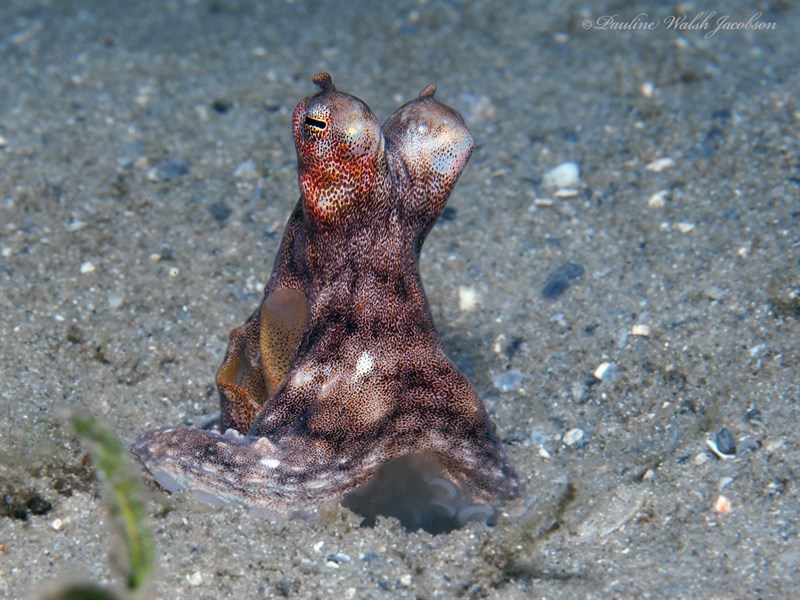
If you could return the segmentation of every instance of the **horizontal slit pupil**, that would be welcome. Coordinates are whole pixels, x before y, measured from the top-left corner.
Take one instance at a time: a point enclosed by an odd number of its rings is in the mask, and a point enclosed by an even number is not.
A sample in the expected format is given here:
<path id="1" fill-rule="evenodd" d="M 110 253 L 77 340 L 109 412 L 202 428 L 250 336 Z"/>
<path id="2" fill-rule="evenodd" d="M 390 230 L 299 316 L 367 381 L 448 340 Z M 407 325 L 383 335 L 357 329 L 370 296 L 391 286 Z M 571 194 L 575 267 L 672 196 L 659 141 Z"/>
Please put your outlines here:
<path id="1" fill-rule="evenodd" d="M 305 124 L 316 128 L 321 130 L 325 129 L 327 124 L 323 121 L 312 118 L 313 117 L 305 116 Z"/>

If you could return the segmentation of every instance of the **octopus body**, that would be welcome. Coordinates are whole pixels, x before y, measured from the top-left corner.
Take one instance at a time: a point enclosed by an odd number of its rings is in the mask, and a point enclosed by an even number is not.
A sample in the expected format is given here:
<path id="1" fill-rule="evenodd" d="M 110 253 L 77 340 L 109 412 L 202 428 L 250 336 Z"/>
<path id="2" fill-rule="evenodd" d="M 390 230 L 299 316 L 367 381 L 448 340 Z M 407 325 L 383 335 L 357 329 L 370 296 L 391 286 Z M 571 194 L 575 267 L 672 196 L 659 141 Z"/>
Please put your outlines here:
<path id="1" fill-rule="evenodd" d="M 392 461 L 427 474 L 440 496 L 453 497 L 453 489 L 464 490 L 473 503 L 493 504 L 517 496 L 520 486 L 474 387 L 446 355 L 433 321 L 417 267 L 420 250 L 471 154 L 474 140 L 458 112 L 434 100 L 435 86 L 427 86 L 416 99 L 403 105 L 381 126 L 367 105 L 356 97 L 337 91 L 327 72 L 313 78 L 322 91 L 301 101 L 294 110 L 292 126 L 298 161 L 300 198 L 288 221 L 263 301 L 245 323 L 231 332 L 229 347 L 216 379 L 220 397 L 222 433 L 190 427 L 161 428 L 142 435 L 132 448 L 155 478 L 167 490 L 187 489 L 206 502 L 239 504 L 263 513 L 284 513 L 344 496 L 370 480 L 381 467 Z"/>

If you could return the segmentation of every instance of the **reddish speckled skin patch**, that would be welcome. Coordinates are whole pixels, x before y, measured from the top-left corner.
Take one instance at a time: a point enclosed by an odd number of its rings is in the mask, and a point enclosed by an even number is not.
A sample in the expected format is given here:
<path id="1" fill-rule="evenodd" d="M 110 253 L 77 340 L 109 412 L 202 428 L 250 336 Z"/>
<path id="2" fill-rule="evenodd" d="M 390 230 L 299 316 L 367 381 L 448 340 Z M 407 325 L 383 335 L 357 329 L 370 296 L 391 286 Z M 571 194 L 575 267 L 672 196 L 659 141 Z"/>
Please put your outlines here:
<path id="1" fill-rule="evenodd" d="M 458 112 L 434 100 L 435 87 L 427 86 L 416 99 L 402 106 L 381 127 L 368 106 L 359 99 L 337 91 L 327 73 L 313 78 L 322 91 L 301 101 L 294 111 L 292 125 L 298 160 L 300 199 L 288 222 L 262 304 L 241 327 L 233 330 L 226 357 L 217 374 L 223 435 L 186 427 L 155 430 L 141 436 L 132 447 L 161 484 L 170 489 L 189 488 L 202 499 L 236 503 L 264 511 L 285 511 L 339 497 L 369 479 L 383 463 L 409 454 L 434 455 L 451 481 L 470 489 L 478 502 L 497 502 L 517 496 L 520 485 L 495 434 L 495 428 L 471 384 L 448 359 L 433 322 L 417 267 L 420 250 L 473 150 L 473 139 Z"/>

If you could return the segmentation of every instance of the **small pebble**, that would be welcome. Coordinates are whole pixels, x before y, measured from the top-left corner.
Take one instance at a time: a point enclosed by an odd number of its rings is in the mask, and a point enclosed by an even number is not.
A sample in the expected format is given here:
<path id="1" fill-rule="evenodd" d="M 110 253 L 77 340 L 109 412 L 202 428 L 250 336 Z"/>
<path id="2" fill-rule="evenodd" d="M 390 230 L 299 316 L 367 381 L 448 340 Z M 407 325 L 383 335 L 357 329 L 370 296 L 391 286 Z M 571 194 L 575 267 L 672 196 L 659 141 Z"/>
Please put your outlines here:
<path id="1" fill-rule="evenodd" d="M 655 87 L 653 83 L 649 81 L 643 83 L 640 89 L 642 96 L 648 99 L 653 97 L 655 91 Z"/>
<path id="2" fill-rule="evenodd" d="M 717 447 L 723 454 L 731 456 L 736 454 L 736 440 L 728 428 L 722 428 L 716 435 L 715 439 Z"/>
<path id="3" fill-rule="evenodd" d="M 197 118 L 200 122 L 207 122 L 209 119 L 209 113 L 208 109 L 204 104 L 198 104 L 194 106 L 194 111 Z"/>
<path id="4" fill-rule="evenodd" d="M 522 383 L 524 374 L 517 370 L 508 370 L 493 376 L 493 385 L 502 392 L 509 392 L 518 388 Z"/>
<path id="5" fill-rule="evenodd" d="M 459 287 L 459 307 L 462 312 L 469 312 L 475 309 L 479 303 L 479 296 L 476 290 L 471 287 Z"/>
<path id="6" fill-rule="evenodd" d="M 565 199 L 574 198 L 578 196 L 580 192 L 577 188 L 560 188 L 553 193 L 553 197 L 556 199 Z"/>
<path id="7" fill-rule="evenodd" d="M 580 183 L 579 174 L 579 167 L 577 163 L 573 162 L 565 162 L 547 172 L 543 178 L 543 186 L 556 189 L 567 188 L 573 188 L 578 187 Z"/>
<path id="8" fill-rule="evenodd" d="M 593 373 L 593 375 L 597 380 L 602 381 L 609 381 L 613 379 L 616 375 L 617 367 L 615 363 L 611 362 L 603 362 L 597 367 Z"/>
<path id="9" fill-rule="evenodd" d="M 771 440 L 765 444 L 765 450 L 768 454 L 772 454 L 783 447 L 787 441 L 783 438 Z"/>
<path id="10" fill-rule="evenodd" d="M 68 231 L 73 232 L 78 231 L 86 227 L 87 224 L 83 221 L 75 219 L 69 223 L 66 227 Z"/>
<path id="11" fill-rule="evenodd" d="M 229 112 L 232 107 L 232 103 L 230 101 L 223 99 L 217 99 L 212 102 L 211 107 L 216 113 L 221 114 L 225 114 Z"/>
<path id="12" fill-rule="evenodd" d="M 114 309 L 119 308 L 123 304 L 124 300 L 124 295 L 120 294 L 113 294 L 108 297 L 108 304 L 110 308 Z"/>
<path id="13" fill-rule="evenodd" d="M 645 168 L 649 171 L 658 173 L 664 170 L 672 167 L 676 164 L 673 158 L 666 157 L 664 158 L 660 158 L 647 164 Z"/>
<path id="14" fill-rule="evenodd" d="M 154 92 L 153 86 L 145 84 L 140 86 L 137 91 L 137 94 L 134 101 L 140 106 L 147 106 L 151 101 L 151 97 Z"/>
<path id="15" fill-rule="evenodd" d="M 654 194 L 648 199 L 647 203 L 650 208 L 657 209 L 662 208 L 665 206 L 667 198 L 669 197 L 669 190 L 660 190 Z"/>
<path id="16" fill-rule="evenodd" d="M 551 439 L 551 435 L 548 431 L 540 429 L 534 429 L 531 434 L 531 438 L 532 442 L 536 445 L 542 445 L 548 443 Z"/>
<path id="17" fill-rule="evenodd" d="M 200 571 L 195 571 L 190 575 L 186 575 L 186 579 L 190 586 L 196 587 L 201 585 L 203 583 L 203 579 L 202 575 Z"/>
<path id="18" fill-rule="evenodd" d="M 118 165 L 122 167 L 126 167 L 135 163 L 136 160 L 144 156 L 145 156 L 146 150 L 145 144 L 139 140 L 124 142 L 123 147 L 124 155 L 118 159 Z"/>
<path id="19" fill-rule="evenodd" d="M 735 458 L 735 456 L 726 454 L 720 451 L 715 440 L 715 439 L 706 438 L 706 444 L 713 454 L 719 458 L 723 460 L 727 460 Z"/>
<path id="20" fill-rule="evenodd" d="M 582 265 L 574 263 L 567 263 L 557 267 L 551 271 L 546 282 L 542 289 L 541 294 L 545 299 L 555 299 L 562 295 L 567 289 L 571 282 L 583 275 L 585 269 Z"/>
<path id="21" fill-rule="evenodd" d="M 326 561 L 330 562 L 334 562 L 338 564 L 349 563 L 353 560 L 346 554 L 337 552 L 335 553 L 327 554 Z"/>
<path id="22" fill-rule="evenodd" d="M 747 436 L 741 440 L 738 444 L 736 449 L 737 455 L 742 455 L 748 452 L 754 452 L 760 448 L 760 444 L 757 440 L 750 436 Z"/>
<path id="23" fill-rule="evenodd" d="M 233 174 L 234 178 L 250 181 L 257 180 L 259 177 L 259 173 L 255 161 L 248 159 L 241 162 L 236 168 Z"/>
<path id="24" fill-rule="evenodd" d="M 216 221 L 220 223 L 224 222 L 229 218 L 233 211 L 226 203 L 221 201 L 212 204 L 208 206 L 207 210 Z"/>
<path id="25" fill-rule="evenodd" d="M 718 485 L 718 489 L 721 491 L 731 483 L 735 480 L 733 479 L 735 478 L 727 476 L 720 479 L 720 481 Z"/>
<path id="26" fill-rule="evenodd" d="M 445 208 L 440 217 L 442 221 L 452 221 L 456 219 L 457 213 L 457 209 L 450 207 L 445 207 Z"/>
<path id="27" fill-rule="evenodd" d="M 83 263 L 80 267 L 80 272 L 83 274 L 90 274 L 94 272 L 95 270 L 95 266 L 92 262 L 88 262 L 88 261 Z"/>
<path id="28" fill-rule="evenodd" d="M 720 494 L 715 502 L 714 507 L 715 512 L 719 514 L 728 514 L 731 510 L 732 506 L 730 500 L 724 496 L 725 495 Z"/>
<path id="29" fill-rule="evenodd" d="M 55 530 L 55 531 L 59 531 L 63 526 L 63 521 L 59 518 L 55 518 L 51 523 L 51 528 Z"/>
<path id="30" fill-rule="evenodd" d="M 407 588 L 411 586 L 412 582 L 412 576 L 409 574 L 403 574 L 399 579 L 399 583 L 400 587 L 402 587 Z"/>
<path id="31" fill-rule="evenodd" d="M 680 222 L 676 224 L 676 228 L 682 233 L 688 233 L 694 230 L 696 226 L 694 223 L 686 222 Z"/>
<path id="32" fill-rule="evenodd" d="M 696 454 L 693 461 L 696 466 L 700 466 L 705 463 L 708 462 L 709 458 L 708 454 L 704 452 L 703 452 Z"/>
<path id="33" fill-rule="evenodd" d="M 647 325 L 638 324 L 633 326 L 631 330 L 631 334 L 635 336 L 649 337 L 651 332 L 650 327 Z"/>
<path id="34" fill-rule="evenodd" d="M 151 181 L 168 180 L 172 180 L 177 179 L 189 173 L 189 166 L 185 163 L 176 159 L 170 159 L 148 170 L 146 178 Z"/>
<path id="35" fill-rule="evenodd" d="M 570 38 L 569 34 L 565 32 L 557 32 L 553 34 L 553 42 L 556 44 L 565 44 L 569 42 Z"/>
<path id="36" fill-rule="evenodd" d="M 642 476 L 642 480 L 647 481 L 653 481 L 655 478 L 655 474 L 653 470 L 652 469 L 648 469 Z"/>
<path id="37" fill-rule="evenodd" d="M 761 412 L 757 407 L 753 406 L 746 412 L 746 417 L 750 422 L 757 423 L 761 424 Z"/>
<path id="38" fill-rule="evenodd" d="M 573 400 L 577 402 L 581 400 L 584 396 L 586 390 L 586 386 L 584 382 L 577 381 L 570 384 L 570 389 Z"/>
<path id="39" fill-rule="evenodd" d="M 7 146 L 8 142 L 6 138 L 2 136 L 0 136 L 0 148 L 4 148 Z"/>
<path id="40" fill-rule="evenodd" d="M 470 93 L 463 93 L 458 98 L 458 104 L 460 111 L 466 122 L 472 124 L 482 122 L 488 120 L 492 120 L 496 113 L 496 109 L 490 97 L 486 95 L 478 95 Z"/>
<path id="41" fill-rule="evenodd" d="M 564 434 L 562 441 L 563 444 L 568 447 L 572 447 L 582 445 L 582 441 L 584 437 L 584 430 L 577 428 L 573 428 Z"/>

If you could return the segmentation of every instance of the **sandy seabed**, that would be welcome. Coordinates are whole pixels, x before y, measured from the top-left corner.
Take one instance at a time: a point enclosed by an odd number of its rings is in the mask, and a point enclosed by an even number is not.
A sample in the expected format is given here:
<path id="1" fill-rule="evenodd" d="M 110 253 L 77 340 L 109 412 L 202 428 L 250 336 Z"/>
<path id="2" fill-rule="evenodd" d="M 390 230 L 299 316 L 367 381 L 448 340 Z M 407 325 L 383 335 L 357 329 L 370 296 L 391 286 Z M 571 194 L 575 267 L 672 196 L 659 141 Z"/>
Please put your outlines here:
<path id="1" fill-rule="evenodd" d="M 228 335 L 256 306 L 298 189 L 289 117 L 296 102 L 314 91 L 311 76 L 330 70 L 338 87 L 367 101 L 381 120 L 429 83 L 437 83 L 437 98 L 461 111 L 476 140 L 476 150 L 422 256 L 421 269 L 435 319 L 451 356 L 475 384 L 527 489 L 521 500 L 503 508 L 495 527 L 475 524 L 449 534 L 408 533 L 389 518 L 368 529 L 342 507 L 327 507 L 320 523 L 259 521 L 235 509 L 212 509 L 154 489 L 149 507 L 158 550 L 157 569 L 145 598 L 279 597 L 306 598 L 788 598 L 798 593 L 800 500 L 800 407 L 800 83 L 800 9 L 793 3 L 680 4 L 566 2 L 130 2 L 4 1 L 0 4 L 0 434 L 0 597 L 38 597 L 43 586 L 72 576 L 120 587 L 119 554 L 97 483 L 79 444 L 58 418 L 65 409 L 82 408 L 100 416 L 126 442 L 156 426 L 199 420 L 218 408 L 212 375 L 222 359 Z M 712 11 L 742 28 L 667 28 L 669 18 L 699 23 Z"/>

